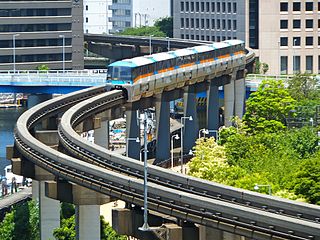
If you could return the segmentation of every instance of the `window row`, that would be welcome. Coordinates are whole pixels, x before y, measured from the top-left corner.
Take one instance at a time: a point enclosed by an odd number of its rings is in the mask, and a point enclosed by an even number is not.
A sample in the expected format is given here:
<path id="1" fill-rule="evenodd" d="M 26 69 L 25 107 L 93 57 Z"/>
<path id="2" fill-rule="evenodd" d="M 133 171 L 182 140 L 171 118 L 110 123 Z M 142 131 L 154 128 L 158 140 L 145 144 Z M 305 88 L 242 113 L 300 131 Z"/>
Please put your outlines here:
<path id="1" fill-rule="evenodd" d="M 301 71 L 301 56 L 294 55 L 292 58 L 292 71 L 294 74 L 302 72 Z M 307 56 L 305 56 L 305 69 L 303 72 L 309 73 L 313 73 L 314 57 L 311 55 Z M 288 56 L 281 56 L 280 59 L 280 70 L 281 74 L 288 74 Z M 318 73 L 320 73 L 320 56 L 318 56 Z"/>
<path id="2" fill-rule="evenodd" d="M 190 1 L 183 2 L 183 0 L 180 4 L 180 10 L 183 12 L 198 12 L 217 13 L 221 13 L 219 12 L 226 13 L 236 13 L 237 11 L 237 5 L 235 1 L 234 3 L 228 2 L 208 2 Z"/>
<path id="3" fill-rule="evenodd" d="M 237 21 L 235 20 L 228 20 L 222 19 L 224 20 L 216 19 L 196 19 L 190 18 L 192 19 L 186 18 L 181 18 L 181 28 L 191 28 L 212 29 L 231 30 L 237 30 Z M 211 26 L 210 24 L 211 22 Z"/>
<path id="4" fill-rule="evenodd" d="M 304 4 L 300 2 L 292 2 L 292 5 L 289 6 L 289 3 L 287 2 L 280 2 L 280 11 L 283 12 L 288 12 L 290 7 L 292 7 L 292 11 L 312 11 L 316 10 L 314 8 L 316 7 L 313 2 L 309 1 L 310 2 L 305 2 L 305 4 Z M 318 2 L 318 11 L 320 11 L 320 2 Z"/>
<path id="5" fill-rule="evenodd" d="M 48 31 L 66 31 L 71 30 L 71 23 L 61 23 L 57 24 L 22 24 L 4 25 L 0 25 L 0 32 L 29 32 Z"/>
<path id="6" fill-rule="evenodd" d="M 70 16 L 71 14 L 71 8 L 62 8 L 57 9 L 53 8 L 55 9 L 1 9 L 0 12 L 0 17 L 17 17 L 36 16 Z"/>
<path id="7" fill-rule="evenodd" d="M 210 36 L 212 37 L 208 36 L 201 35 L 195 34 L 197 35 L 191 34 L 181 34 L 180 38 L 183 39 L 199 40 L 206 41 L 221 42 L 219 41 L 231 40 L 232 38 L 231 36 Z M 232 39 L 237 39 L 237 37 L 232 37 L 234 38 Z"/>
<path id="8" fill-rule="evenodd" d="M 312 36 L 308 36 L 306 37 L 305 38 L 305 46 L 313 46 L 314 44 L 314 38 Z M 293 37 L 292 44 L 292 46 L 301 46 L 302 42 L 301 44 L 301 37 Z M 280 46 L 288 46 L 288 37 L 281 37 L 280 40 Z M 318 37 L 318 46 L 320 46 L 320 37 Z"/>
<path id="9" fill-rule="evenodd" d="M 301 27 L 301 20 L 299 19 L 294 19 L 292 22 L 292 28 L 295 29 L 300 29 Z M 305 26 L 303 26 L 307 29 L 310 28 L 310 29 L 314 28 L 314 23 L 313 19 L 306 19 L 305 22 Z M 280 20 L 280 29 L 288 29 L 288 20 Z M 316 27 L 320 28 L 320 18 L 318 21 L 318 26 Z"/>
<path id="10" fill-rule="evenodd" d="M 132 1 L 130 0 L 112 0 L 112 3 L 115 4 L 128 4 Z"/>
<path id="11" fill-rule="evenodd" d="M 35 39 L 21 40 L 17 37 L 15 41 L 15 46 L 18 47 L 33 47 L 52 46 L 61 46 L 63 45 L 62 40 L 62 38 L 56 39 L 58 38 L 50 39 Z M 0 40 L 0 48 L 12 48 L 13 46 L 13 41 L 11 40 Z M 72 43 L 72 39 L 70 38 L 65 38 L 65 46 L 70 46 Z"/>
<path id="12" fill-rule="evenodd" d="M 22 62 L 20 63 L 27 62 L 38 62 L 57 61 L 61 61 L 64 59 L 63 58 L 62 54 L 58 53 L 60 54 L 39 54 L 21 55 L 17 55 L 15 56 L 15 60 L 17 63 Z M 0 56 L 0 63 L 12 63 L 13 61 L 13 56 L 11 55 L 9 56 Z M 70 53 L 66 53 L 65 56 L 65 61 L 73 60 L 72 59 L 72 54 Z"/>
<path id="13" fill-rule="evenodd" d="M 116 28 L 118 28 L 131 27 L 131 22 L 129 21 L 112 21 L 112 26 Z"/>
<path id="14" fill-rule="evenodd" d="M 113 10 L 112 11 L 112 16 L 130 16 L 131 12 L 130 10 L 124 9 L 115 9 Z"/>

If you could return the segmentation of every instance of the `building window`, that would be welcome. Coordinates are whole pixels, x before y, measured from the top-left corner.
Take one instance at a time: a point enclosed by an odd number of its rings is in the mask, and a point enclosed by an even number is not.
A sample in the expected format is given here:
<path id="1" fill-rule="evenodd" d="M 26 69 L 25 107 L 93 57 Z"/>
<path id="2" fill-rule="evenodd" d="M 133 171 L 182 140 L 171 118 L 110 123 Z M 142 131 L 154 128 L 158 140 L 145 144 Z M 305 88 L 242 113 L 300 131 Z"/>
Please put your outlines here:
<path id="1" fill-rule="evenodd" d="M 313 28 L 313 19 L 307 19 L 306 22 L 306 28 Z"/>
<path id="2" fill-rule="evenodd" d="M 219 36 L 217 36 L 217 42 L 220 42 L 221 41 L 221 37 Z"/>
<path id="3" fill-rule="evenodd" d="M 306 46 L 313 46 L 313 37 L 306 37 Z"/>
<path id="4" fill-rule="evenodd" d="M 308 11 L 313 11 L 313 2 L 306 2 L 305 6 L 305 10 Z"/>
<path id="5" fill-rule="evenodd" d="M 281 37 L 280 40 L 280 46 L 288 46 L 288 37 Z"/>
<path id="6" fill-rule="evenodd" d="M 254 49 L 258 49 L 259 47 L 259 0 L 249 0 L 249 47 L 250 47 Z"/>
<path id="7" fill-rule="evenodd" d="M 196 40 L 200 40 L 200 36 L 198 35 L 196 35 Z"/>
<path id="8" fill-rule="evenodd" d="M 201 25 L 199 24 L 199 19 L 196 19 L 196 28 L 199 28 L 199 25 Z M 191 22 L 191 25 L 192 25 L 192 22 Z M 192 21 L 192 20 L 191 20 Z"/>
<path id="9" fill-rule="evenodd" d="M 205 26 L 205 22 L 204 19 L 201 19 L 201 29 L 204 29 L 205 28 L 204 24 Z"/>
<path id="10" fill-rule="evenodd" d="M 231 20 L 228 20 L 228 25 L 227 23 L 228 30 L 231 30 L 232 26 L 231 28 Z"/>
<path id="11" fill-rule="evenodd" d="M 189 2 L 186 2 L 186 12 L 189 12 Z"/>
<path id="12" fill-rule="evenodd" d="M 86 5 L 85 9 L 86 7 L 86 11 L 88 11 L 88 5 Z"/>
<path id="13" fill-rule="evenodd" d="M 280 59 L 280 70 L 281 72 L 279 73 L 283 74 L 287 74 L 288 72 L 288 57 L 286 56 L 281 56 Z"/>
<path id="14" fill-rule="evenodd" d="M 206 19 L 206 29 L 210 29 L 210 19 Z"/>
<path id="15" fill-rule="evenodd" d="M 300 46 L 301 44 L 301 38 L 299 37 L 293 37 L 293 46 Z"/>
<path id="16" fill-rule="evenodd" d="M 191 7 L 190 5 L 191 9 L 191 12 L 194 12 L 194 2 L 191 2 Z"/>
<path id="17" fill-rule="evenodd" d="M 193 18 L 189 19 L 191 20 L 191 28 L 194 28 L 194 19 Z M 197 19 L 198 21 L 200 20 L 198 19 Z"/>
<path id="18" fill-rule="evenodd" d="M 212 2 L 211 5 L 211 12 L 215 12 L 215 2 Z"/>
<path id="19" fill-rule="evenodd" d="M 318 28 L 320 28 L 320 19 L 318 19 Z"/>
<path id="20" fill-rule="evenodd" d="M 288 20 L 280 20 L 280 29 L 288 29 Z"/>
<path id="21" fill-rule="evenodd" d="M 185 24 L 186 22 L 186 28 L 189 28 L 189 18 L 186 18 Z M 189 39 L 188 37 L 187 39 Z"/>
<path id="22" fill-rule="evenodd" d="M 227 12 L 230 13 L 231 13 L 232 9 L 231 11 L 231 4 L 232 3 L 228 2 Z"/>
<path id="23" fill-rule="evenodd" d="M 237 21 L 235 20 L 233 20 L 233 30 L 237 30 Z"/>
<path id="24" fill-rule="evenodd" d="M 226 28 L 226 22 L 224 18 L 222 21 L 222 30 L 225 30 Z"/>
<path id="25" fill-rule="evenodd" d="M 306 56 L 306 73 L 312 73 L 313 71 L 313 56 Z"/>
<path id="26" fill-rule="evenodd" d="M 235 1 L 233 4 L 233 13 L 236 13 L 237 11 L 237 3 Z"/>
<path id="27" fill-rule="evenodd" d="M 301 11 L 301 3 L 299 2 L 293 2 L 293 11 Z"/>
<path id="28" fill-rule="evenodd" d="M 318 46 L 320 46 L 320 37 L 318 37 Z"/>
<path id="29" fill-rule="evenodd" d="M 204 2 L 201 2 L 201 12 L 204 12 L 205 8 L 204 10 Z"/>
<path id="30" fill-rule="evenodd" d="M 181 2 L 180 5 L 180 9 L 183 13 L 184 9 L 184 2 Z"/>
<path id="31" fill-rule="evenodd" d="M 212 36 L 211 39 L 213 41 L 215 41 L 215 36 Z"/>
<path id="32" fill-rule="evenodd" d="M 202 34 L 201 36 L 201 40 L 204 40 L 204 36 Z"/>
<path id="33" fill-rule="evenodd" d="M 320 73 L 320 56 L 318 56 L 318 73 Z"/>
<path id="34" fill-rule="evenodd" d="M 210 11 L 210 3 L 208 2 L 206 2 L 206 12 L 209 13 Z"/>
<path id="35" fill-rule="evenodd" d="M 199 12 L 199 2 L 196 2 L 196 12 Z"/>
<path id="36" fill-rule="evenodd" d="M 288 3 L 286 2 L 281 2 L 280 5 L 280 11 L 283 12 L 288 12 Z"/>
<path id="37" fill-rule="evenodd" d="M 293 73 L 295 74 L 300 72 L 300 56 L 293 56 Z"/>
<path id="38" fill-rule="evenodd" d="M 86 17 L 86 23 L 88 23 L 88 17 Z"/>
<path id="39" fill-rule="evenodd" d="M 181 18 L 181 28 L 184 28 L 184 18 Z"/>
<path id="40" fill-rule="evenodd" d="M 219 14 L 220 10 L 220 2 L 217 2 L 217 11 Z"/>
<path id="41" fill-rule="evenodd" d="M 226 3 L 224 2 L 222 2 L 222 12 L 225 13 L 226 11 Z"/>
<path id="42" fill-rule="evenodd" d="M 212 24 L 211 28 L 214 29 L 215 29 L 215 19 L 212 19 L 211 22 L 211 26 Z"/>
<path id="43" fill-rule="evenodd" d="M 181 34 L 180 38 L 183 39 L 184 39 L 184 34 Z"/>
<path id="44" fill-rule="evenodd" d="M 293 27 L 294 29 L 298 29 L 301 28 L 301 21 L 296 19 L 294 20 L 293 21 Z"/>
<path id="45" fill-rule="evenodd" d="M 217 29 L 220 29 L 221 28 L 220 19 L 217 19 Z"/>

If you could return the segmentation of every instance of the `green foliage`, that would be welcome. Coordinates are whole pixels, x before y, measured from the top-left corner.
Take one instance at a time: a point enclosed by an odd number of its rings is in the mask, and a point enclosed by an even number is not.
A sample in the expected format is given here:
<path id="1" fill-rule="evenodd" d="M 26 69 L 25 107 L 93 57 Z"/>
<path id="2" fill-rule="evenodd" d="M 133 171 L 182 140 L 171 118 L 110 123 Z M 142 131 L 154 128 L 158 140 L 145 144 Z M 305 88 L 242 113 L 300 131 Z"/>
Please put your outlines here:
<path id="1" fill-rule="evenodd" d="M 61 216 L 60 227 L 55 229 L 53 234 L 56 240 L 74 240 L 76 239 L 75 222 L 75 209 L 73 204 L 66 203 L 62 202 L 61 205 Z M 125 240 L 126 238 L 125 236 L 121 236 L 117 234 L 109 224 L 105 221 L 103 216 L 100 216 L 100 228 L 101 240 Z"/>
<path id="2" fill-rule="evenodd" d="M 269 65 L 266 63 L 262 63 L 262 65 L 261 69 L 263 74 L 267 74 L 266 73 L 269 69 Z"/>
<path id="3" fill-rule="evenodd" d="M 254 74 L 266 74 L 269 69 L 269 65 L 267 63 L 261 62 L 257 59 L 256 58 L 254 65 Z"/>
<path id="4" fill-rule="evenodd" d="M 261 62 L 260 61 L 256 59 L 254 63 L 254 74 L 260 74 L 261 64 Z"/>
<path id="5" fill-rule="evenodd" d="M 298 102 L 308 100 L 306 101 L 314 100 L 318 100 L 320 96 L 319 92 L 319 88 L 318 86 L 319 82 L 316 77 L 315 77 L 310 74 L 297 74 L 291 79 L 287 81 L 288 85 L 288 90 L 291 96 L 298 101 Z"/>
<path id="6" fill-rule="evenodd" d="M 264 80 L 260 85 L 257 91 L 251 94 L 246 104 L 246 112 L 243 118 L 245 124 L 249 133 L 266 132 L 277 132 L 285 129 L 285 120 L 289 113 L 294 107 L 295 100 L 290 96 L 287 90 L 286 90 L 282 81 L 272 80 Z"/>
<path id="7" fill-rule="evenodd" d="M 158 27 L 154 26 L 150 27 L 144 26 L 143 27 L 127 28 L 122 32 L 118 34 L 123 35 L 140 36 L 148 36 L 152 35 L 155 37 L 166 37 L 166 33 L 162 32 Z"/>
<path id="8" fill-rule="evenodd" d="M 296 173 L 292 175 L 292 180 L 289 184 L 292 190 L 293 189 L 295 193 L 295 194 L 304 196 L 310 203 L 316 204 L 320 205 L 320 154 L 318 153 L 313 157 L 304 161 L 300 168 Z"/>
<path id="9" fill-rule="evenodd" d="M 44 64 L 37 66 L 37 70 L 45 72 L 45 71 L 49 71 L 50 70 L 48 66 Z"/>
<path id="10" fill-rule="evenodd" d="M 117 234 L 109 224 L 110 223 L 106 222 L 103 216 L 100 216 L 100 220 L 101 236 L 101 240 L 125 240 L 128 238 L 125 236 L 121 236 Z"/>
<path id="11" fill-rule="evenodd" d="M 36 240 L 40 239 L 39 226 L 39 210 L 37 205 L 34 201 L 24 202 L 26 203 L 17 204 L 11 212 L 7 213 L 4 219 L 0 224 L 0 240 Z"/>
<path id="12" fill-rule="evenodd" d="M 15 212 L 13 211 L 8 213 L 7 213 L 4 219 L 0 224 L 0 239 L 5 240 L 13 240 L 15 224 L 14 223 L 14 216 Z"/>
<path id="13" fill-rule="evenodd" d="M 155 26 L 156 28 L 157 26 L 160 30 L 161 31 L 165 33 L 166 35 L 167 36 L 171 38 L 173 37 L 173 18 L 171 17 L 163 17 L 165 18 L 161 18 L 157 20 L 156 19 Z"/>
<path id="14" fill-rule="evenodd" d="M 75 215 L 74 215 L 69 218 L 65 219 L 61 219 L 60 226 L 60 228 L 55 229 L 53 233 L 53 236 L 58 240 L 76 240 L 75 221 Z"/>
<path id="15" fill-rule="evenodd" d="M 74 205 L 70 203 L 62 202 L 61 205 L 61 212 L 60 210 L 61 219 L 66 219 L 72 217 L 75 213 L 75 209 Z"/>

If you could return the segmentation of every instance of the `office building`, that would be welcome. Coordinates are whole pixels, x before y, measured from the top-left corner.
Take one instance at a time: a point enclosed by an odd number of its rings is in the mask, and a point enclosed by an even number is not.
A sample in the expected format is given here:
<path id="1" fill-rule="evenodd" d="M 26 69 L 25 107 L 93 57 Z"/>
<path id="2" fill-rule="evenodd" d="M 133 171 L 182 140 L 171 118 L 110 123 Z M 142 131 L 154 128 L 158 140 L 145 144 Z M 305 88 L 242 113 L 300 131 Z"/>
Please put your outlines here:
<path id="1" fill-rule="evenodd" d="M 63 65 L 67 69 L 83 69 L 83 5 L 82 0 L 28 0 L 24 1 L 14 0 L 9 1 L 0 1 L 0 70 L 11 70 L 15 69 L 20 70 L 35 69 L 41 65 L 46 65 L 51 69 L 62 69 Z"/>
<path id="2" fill-rule="evenodd" d="M 320 73 L 320 68 L 319 46 L 320 42 L 319 34 L 320 22 L 319 18 L 320 8 L 320 2 L 312 0 L 293 1 L 283 0 L 271 0 L 267 1 L 261 0 L 203 0 L 199 1 L 193 0 L 178 0 L 174 2 L 174 37 L 189 39 L 213 41 L 221 41 L 235 38 L 244 40 L 247 46 L 253 49 L 261 62 L 266 62 L 269 66 L 268 74 L 290 74 L 298 72 Z"/>
<path id="3" fill-rule="evenodd" d="M 112 28 L 112 24 L 109 20 L 109 17 L 113 16 L 112 15 L 112 11 L 108 9 L 112 4 L 112 0 L 83 0 L 84 2 L 84 32 L 86 33 L 99 34 L 109 34 L 109 30 Z"/>
<path id="4" fill-rule="evenodd" d="M 114 33 L 123 31 L 125 28 L 132 27 L 149 26 L 153 26 L 155 21 L 156 20 L 162 17 L 172 16 L 172 4 L 173 0 L 159 0 L 155 1 L 145 0 L 112 0 L 112 5 L 108 8 L 112 11 L 109 20 L 112 24 L 112 28 L 109 33 Z"/>

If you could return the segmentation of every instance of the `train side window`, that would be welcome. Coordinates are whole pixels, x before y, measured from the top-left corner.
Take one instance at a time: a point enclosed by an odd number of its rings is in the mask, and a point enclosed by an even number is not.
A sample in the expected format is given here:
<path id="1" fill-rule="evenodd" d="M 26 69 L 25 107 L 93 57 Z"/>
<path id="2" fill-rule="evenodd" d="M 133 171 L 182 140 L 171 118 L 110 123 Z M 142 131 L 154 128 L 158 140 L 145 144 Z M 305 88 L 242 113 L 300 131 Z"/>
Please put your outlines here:
<path id="1" fill-rule="evenodd" d="M 120 79 L 123 80 L 131 80 L 131 68 L 129 67 L 121 67 L 120 70 Z"/>
<path id="2" fill-rule="evenodd" d="M 113 72 L 112 76 L 113 74 L 113 79 L 119 79 L 119 68 L 117 67 L 113 67 Z"/>

